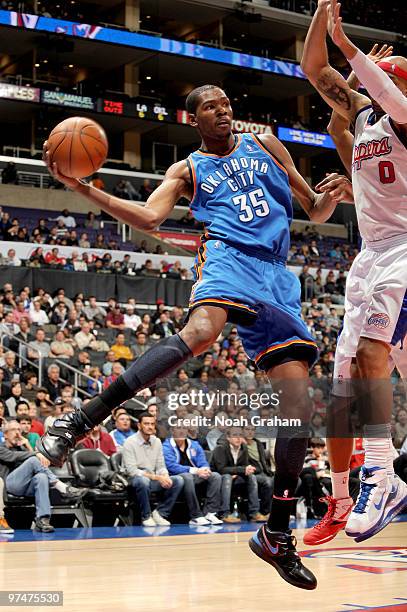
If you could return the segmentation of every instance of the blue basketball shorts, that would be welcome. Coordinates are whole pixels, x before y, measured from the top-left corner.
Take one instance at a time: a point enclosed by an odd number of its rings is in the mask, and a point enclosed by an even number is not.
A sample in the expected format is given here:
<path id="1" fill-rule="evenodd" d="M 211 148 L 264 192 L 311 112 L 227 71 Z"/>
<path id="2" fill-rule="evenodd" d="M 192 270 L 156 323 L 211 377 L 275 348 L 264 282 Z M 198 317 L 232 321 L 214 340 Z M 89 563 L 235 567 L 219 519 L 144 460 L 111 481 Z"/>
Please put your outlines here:
<path id="1" fill-rule="evenodd" d="M 228 311 L 228 321 L 237 324 L 240 337 L 247 355 L 264 371 L 283 362 L 297 360 L 307 361 L 310 368 L 317 359 L 318 351 L 315 341 L 309 333 L 301 316 L 300 285 L 298 278 L 286 268 L 283 260 L 278 258 L 261 259 L 219 240 L 210 239 L 203 243 L 198 252 L 194 268 L 195 283 L 192 288 L 190 302 L 190 312 L 199 306 L 208 305 L 225 307 Z"/>

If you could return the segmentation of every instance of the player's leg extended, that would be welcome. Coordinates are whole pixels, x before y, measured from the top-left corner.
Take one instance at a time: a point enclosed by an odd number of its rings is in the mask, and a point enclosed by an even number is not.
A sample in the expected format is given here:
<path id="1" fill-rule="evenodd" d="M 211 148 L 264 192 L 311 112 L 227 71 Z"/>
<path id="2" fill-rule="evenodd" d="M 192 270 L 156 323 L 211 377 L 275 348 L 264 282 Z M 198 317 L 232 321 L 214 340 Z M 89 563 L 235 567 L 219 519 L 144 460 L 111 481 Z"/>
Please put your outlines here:
<path id="1" fill-rule="evenodd" d="M 114 408 L 133 397 L 136 392 L 151 385 L 159 378 L 166 376 L 175 369 L 180 367 L 185 361 L 193 355 L 199 355 L 215 341 L 224 327 L 227 317 L 227 310 L 221 307 L 209 306 L 200 306 L 193 311 L 187 324 L 181 332 L 158 343 L 141 356 L 114 382 L 98 396 L 92 399 L 83 409 L 65 415 L 61 418 L 56 420 L 53 425 L 41 439 L 39 450 L 50 460 L 53 465 L 62 465 L 65 460 L 70 449 L 74 447 L 78 438 L 95 425 L 103 421 L 111 412 Z"/>
<path id="2" fill-rule="evenodd" d="M 403 508 L 407 501 L 407 485 L 394 475 L 393 464 L 393 451 L 390 426 L 393 397 L 389 366 L 389 354 L 392 346 L 380 340 L 361 336 L 359 343 L 357 355 L 359 399 L 362 403 L 364 415 L 365 463 L 360 473 L 361 487 L 357 502 L 349 518 L 345 532 L 359 542 L 373 536 L 386 526 Z"/>
<path id="3" fill-rule="evenodd" d="M 327 442 L 329 462 L 331 467 L 332 495 L 325 498 L 328 505 L 327 512 L 321 520 L 304 534 L 303 542 L 308 545 L 317 545 L 325 543 L 333 539 L 345 527 L 353 505 L 353 501 L 349 492 L 349 468 L 354 442 L 351 432 L 350 412 L 352 403 L 354 399 L 350 378 L 352 370 L 356 371 L 356 364 L 352 363 L 352 357 L 345 358 L 338 351 L 335 357 L 334 385 L 327 410 Z"/>
<path id="4" fill-rule="evenodd" d="M 278 390 L 280 399 L 280 418 L 289 419 L 298 419 L 298 426 L 284 428 L 280 426 L 275 447 L 275 457 L 276 469 L 274 481 L 274 490 L 270 517 L 267 523 L 250 539 L 249 546 L 253 552 L 276 569 L 282 578 L 291 584 L 300 588 L 311 590 L 316 588 L 317 584 L 316 578 L 303 564 L 296 550 L 296 541 L 288 527 L 299 476 L 304 464 L 309 434 L 309 425 L 311 406 L 308 394 L 308 362 L 290 361 L 272 368 L 268 373 L 273 382 L 273 391 Z"/>

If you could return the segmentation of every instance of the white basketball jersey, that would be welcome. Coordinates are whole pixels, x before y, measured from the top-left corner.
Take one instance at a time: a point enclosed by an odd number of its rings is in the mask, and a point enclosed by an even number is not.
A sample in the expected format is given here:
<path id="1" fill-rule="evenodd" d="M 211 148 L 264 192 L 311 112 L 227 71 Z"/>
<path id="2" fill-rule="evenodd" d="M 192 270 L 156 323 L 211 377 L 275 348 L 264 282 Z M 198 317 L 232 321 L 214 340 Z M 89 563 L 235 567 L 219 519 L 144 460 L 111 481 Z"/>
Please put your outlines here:
<path id="1" fill-rule="evenodd" d="M 388 115 L 385 115 L 375 123 L 372 108 L 368 107 L 359 112 L 355 125 L 355 135 L 353 152 L 352 179 L 355 203 L 360 233 L 367 246 L 392 244 L 396 240 L 400 241 L 404 235 L 407 242 L 407 137 L 403 135 Z"/>

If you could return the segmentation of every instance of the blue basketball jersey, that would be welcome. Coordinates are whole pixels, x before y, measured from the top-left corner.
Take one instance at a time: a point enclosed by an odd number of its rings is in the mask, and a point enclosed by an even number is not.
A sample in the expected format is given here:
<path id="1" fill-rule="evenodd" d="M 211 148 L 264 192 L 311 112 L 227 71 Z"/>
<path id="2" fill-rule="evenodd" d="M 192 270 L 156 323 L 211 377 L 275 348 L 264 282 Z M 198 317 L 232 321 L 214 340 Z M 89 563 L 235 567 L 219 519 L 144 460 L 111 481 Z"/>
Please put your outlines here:
<path id="1" fill-rule="evenodd" d="M 281 164 L 264 146 L 256 136 L 249 134 L 243 134 L 236 137 L 235 146 L 229 154 L 220 156 L 199 150 L 192 153 L 187 160 L 192 176 L 194 193 L 190 205 L 195 218 L 205 225 L 205 234 L 208 239 L 218 239 L 259 256 L 264 255 L 286 259 L 290 242 L 289 230 L 293 215 L 291 190 L 286 169 Z"/>

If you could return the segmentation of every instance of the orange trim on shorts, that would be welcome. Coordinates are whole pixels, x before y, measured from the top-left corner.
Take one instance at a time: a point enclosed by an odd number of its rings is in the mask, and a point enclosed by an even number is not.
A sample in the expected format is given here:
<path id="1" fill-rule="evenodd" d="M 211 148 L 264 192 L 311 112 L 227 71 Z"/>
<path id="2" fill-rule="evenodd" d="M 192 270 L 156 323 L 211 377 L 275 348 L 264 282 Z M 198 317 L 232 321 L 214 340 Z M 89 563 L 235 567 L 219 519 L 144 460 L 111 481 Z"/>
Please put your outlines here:
<path id="1" fill-rule="evenodd" d="M 214 303 L 218 303 L 235 307 L 242 309 L 254 314 L 257 314 L 257 312 L 249 307 L 244 305 L 244 304 L 234 302 L 229 300 L 225 300 L 217 298 L 208 298 L 200 300 L 189 304 L 189 308 L 194 307 L 203 303 L 207 303 L 209 302 Z"/>
<path id="2" fill-rule="evenodd" d="M 236 139 L 236 141 L 233 147 L 229 152 L 224 155 L 217 155 L 215 154 L 202 151 L 199 149 L 195 152 L 205 156 L 213 157 L 218 158 L 224 158 L 230 155 L 235 152 L 238 147 L 240 146 L 241 142 L 241 135 L 239 134 Z"/>
<path id="3" fill-rule="evenodd" d="M 199 249 L 198 254 L 200 259 L 200 263 L 198 265 L 198 280 L 202 280 L 202 271 L 204 266 L 206 262 L 206 252 L 207 246 L 205 242 L 203 245 L 203 250 L 201 254 Z"/>
<path id="4" fill-rule="evenodd" d="M 284 343 L 277 344 L 270 347 L 261 352 L 255 359 L 255 363 L 256 363 L 263 357 L 267 354 L 279 349 L 284 348 L 290 346 L 294 344 L 303 344 L 311 346 L 317 348 L 317 344 L 315 342 L 302 340 L 292 340 Z"/>
<path id="5" fill-rule="evenodd" d="M 252 137 L 256 144 L 258 144 L 272 159 L 277 166 L 286 173 L 287 177 L 288 176 L 288 172 L 286 169 L 277 159 L 261 142 L 259 138 L 258 138 L 253 134 L 251 134 Z"/>

